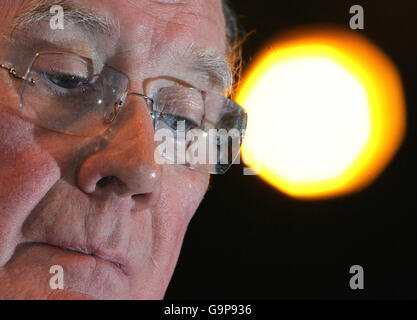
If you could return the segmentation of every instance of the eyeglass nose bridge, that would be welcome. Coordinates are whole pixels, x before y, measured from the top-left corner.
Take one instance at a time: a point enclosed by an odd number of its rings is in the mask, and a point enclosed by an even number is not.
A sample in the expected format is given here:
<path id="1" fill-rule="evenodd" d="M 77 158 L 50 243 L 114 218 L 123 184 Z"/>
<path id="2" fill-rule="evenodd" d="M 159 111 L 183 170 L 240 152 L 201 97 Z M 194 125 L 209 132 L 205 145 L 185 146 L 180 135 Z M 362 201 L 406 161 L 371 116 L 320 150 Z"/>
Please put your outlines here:
<path id="1" fill-rule="evenodd" d="M 144 99 L 149 106 L 149 103 L 152 107 L 152 111 L 150 113 L 152 118 L 153 126 L 155 129 L 156 117 L 156 111 L 154 100 L 150 97 L 144 94 L 133 92 L 126 92 L 119 100 L 114 103 L 113 109 L 108 116 L 105 116 L 105 122 L 106 124 L 110 124 L 114 122 L 119 114 L 123 108 L 126 101 L 129 95 L 138 96 Z"/>

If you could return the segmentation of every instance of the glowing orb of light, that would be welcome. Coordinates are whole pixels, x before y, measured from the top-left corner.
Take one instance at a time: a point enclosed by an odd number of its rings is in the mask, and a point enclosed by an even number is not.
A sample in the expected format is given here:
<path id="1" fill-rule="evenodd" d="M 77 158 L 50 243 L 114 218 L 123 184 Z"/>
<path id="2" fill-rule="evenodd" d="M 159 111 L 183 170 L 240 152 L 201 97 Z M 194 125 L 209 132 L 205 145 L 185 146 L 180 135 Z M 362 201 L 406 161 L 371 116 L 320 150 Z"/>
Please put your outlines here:
<path id="1" fill-rule="evenodd" d="M 243 159 L 268 182 L 284 192 L 296 197 L 311 198 L 335 196 L 360 189 L 372 182 L 385 167 L 400 145 L 405 131 L 405 109 L 400 78 L 394 66 L 384 54 L 362 37 L 347 31 L 323 30 L 296 33 L 281 40 L 263 54 L 244 79 L 236 100 L 247 109 L 249 116 L 243 151 Z"/>

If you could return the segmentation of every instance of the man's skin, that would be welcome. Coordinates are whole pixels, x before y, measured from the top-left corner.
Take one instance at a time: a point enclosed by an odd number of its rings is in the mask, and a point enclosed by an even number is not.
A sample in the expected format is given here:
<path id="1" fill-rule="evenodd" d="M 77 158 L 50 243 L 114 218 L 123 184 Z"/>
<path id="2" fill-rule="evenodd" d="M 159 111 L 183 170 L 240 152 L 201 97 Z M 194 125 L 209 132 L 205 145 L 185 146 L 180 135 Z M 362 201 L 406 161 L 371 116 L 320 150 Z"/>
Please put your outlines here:
<path id="1" fill-rule="evenodd" d="M 173 164 L 157 165 L 154 158 L 154 132 L 144 100 L 137 97 L 129 98 L 126 107 L 109 129 L 99 137 L 77 137 L 54 132 L 36 126 L 19 115 L 19 94 L 16 81 L 4 69 L 0 72 L 0 298 L 7 299 L 159 299 L 163 298 L 176 264 L 186 229 L 206 191 L 210 176 Z M 105 39 L 100 36 L 87 37 L 71 26 L 62 31 L 51 30 L 48 23 L 40 24 L 25 32 L 25 45 L 43 39 L 54 41 L 77 38 L 76 53 L 96 55 L 130 77 L 132 91 L 150 94 L 163 85 L 177 83 L 187 83 L 204 90 L 216 90 L 205 78 L 196 75 L 180 57 L 193 45 L 202 49 L 212 49 L 224 55 L 226 50 L 224 17 L 220 0 L 87 0 L 73 0 L 96 13 L 119 21 L 121 31 Z M 0 33 L 8 35 L 13 17 L 18 14 L 22 3 L 27 4 L 30 0 L 10 1 L 10 7 L 3 8 Z M 64 270 L 64 290 L 52 290 L 49 283 L 52 276 L 49 271 L 52 265 L 61 265 Z M 0 46 L 0 62 L 7 62 L 21 50 L 28 50 L 18 43 L 14 47 Z M 110 176 L 118 178 L 98 184 L 101 179 Z"/>

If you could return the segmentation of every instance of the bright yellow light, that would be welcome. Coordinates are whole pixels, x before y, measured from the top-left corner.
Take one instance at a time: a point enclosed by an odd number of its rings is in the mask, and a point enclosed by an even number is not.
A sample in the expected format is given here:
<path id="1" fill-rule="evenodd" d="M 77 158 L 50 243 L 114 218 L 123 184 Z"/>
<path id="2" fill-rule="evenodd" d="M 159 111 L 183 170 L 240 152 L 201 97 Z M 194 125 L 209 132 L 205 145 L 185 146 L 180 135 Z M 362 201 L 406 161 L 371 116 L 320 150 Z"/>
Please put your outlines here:
<path id="1" fill-rule="evenodd" d="M 248 127 L 243 148 L 243 158 L 270 183 L 284 192 L 297 197 L 325 197 L 343 194 L 362 188 L 374 180 L 387 164 L 401 143 L 405 129 L 405 110 L 400 78 L 389 59 L 362 37 L 343 31 L 321 30 L 307 33 L 298 33 L 278 42 L 274 47 L 262 55 L 241 86 L 237 99 L 249 112 Z"/>

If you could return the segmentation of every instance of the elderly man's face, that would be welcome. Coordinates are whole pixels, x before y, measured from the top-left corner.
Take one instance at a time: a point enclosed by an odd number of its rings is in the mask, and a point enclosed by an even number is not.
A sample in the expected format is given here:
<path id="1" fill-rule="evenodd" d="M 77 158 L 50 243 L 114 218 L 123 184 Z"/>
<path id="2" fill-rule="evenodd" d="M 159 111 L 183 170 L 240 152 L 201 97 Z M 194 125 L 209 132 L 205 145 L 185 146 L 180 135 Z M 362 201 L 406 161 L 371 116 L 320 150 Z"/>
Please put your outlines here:
<path id="1" fill-rule="evenodd" d="M 53 298 L 162 299 L 175 267 L 187 225 L 205 194 L 210 176 L 176 165 L 157 165 L 154 158 L 154 130 L 142 98 L 131 97 L 123 111 L 107 131 L 98 137 L 79 137 L 59 133 L 39 127 L 19 115 L 19 95 L 17 80 L 0 68 L 1 96 L 0 105 L 0 298 L 36 299 Z M 44 51 L 62 49 L 103 62 L 125 73 L 130 79 L 130 90 L 151 95 L 160 87 L 170 85 L 184 85 L 206 90 L 216 90 L 216 86 L 205 74 L 199 73 L 189 57 L 190 51 L 209 49 L 225 56 L 225 27 L 220 0 L 73 0 L 73 7 L 78 5 L 116 22 L 110 35 L 84 29 L 81 24 L 66 24 L 64 30 L 53 30 L 48 22 L 36 23 L 25 29 L 11 28 L 14 18 L 38 2 L 27 0 L 2 2 L 2 11 L 7 13 L 1 22 L 0 31 L 6 37 L 12 33 L 13 41 L 8 40 L 0 46 L 0 62 L 13 64 L 24 54 L 33 54 L 40 49 Z M 52 290 L 50 286 L 50 267 L 59 264 L 64 268 L 64 290 Z"/>

